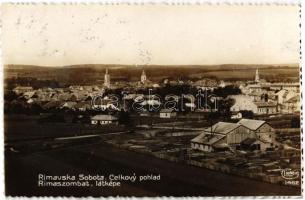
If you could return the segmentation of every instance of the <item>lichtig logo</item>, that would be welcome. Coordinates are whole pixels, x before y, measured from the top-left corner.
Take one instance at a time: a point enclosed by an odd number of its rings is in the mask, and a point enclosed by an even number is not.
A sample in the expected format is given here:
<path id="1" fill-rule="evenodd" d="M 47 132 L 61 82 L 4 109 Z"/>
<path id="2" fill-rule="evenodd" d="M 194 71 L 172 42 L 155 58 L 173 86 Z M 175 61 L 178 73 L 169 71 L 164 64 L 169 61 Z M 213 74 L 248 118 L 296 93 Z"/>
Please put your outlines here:
<path id="1" fill-rule="evenodd" d="M 294 170 L 289 168 L 285 168 L 287 169 L 284 169 L 281 171 L 281 175 L 284 179 L 289 180 L 297 179 L 300 175 L 300 172 L 298 170 Z"/>

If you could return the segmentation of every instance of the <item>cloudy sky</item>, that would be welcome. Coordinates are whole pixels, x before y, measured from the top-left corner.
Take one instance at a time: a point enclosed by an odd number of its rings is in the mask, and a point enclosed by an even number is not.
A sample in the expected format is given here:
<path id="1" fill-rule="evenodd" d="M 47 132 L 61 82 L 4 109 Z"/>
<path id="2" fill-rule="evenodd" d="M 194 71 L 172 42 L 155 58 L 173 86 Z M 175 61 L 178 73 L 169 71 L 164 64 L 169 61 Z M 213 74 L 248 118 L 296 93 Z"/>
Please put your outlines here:
<path id="1" fill-rule="evenodd" d="M 299 62 L 299 19 L 298 6 L 264 6 L 192 5 L 171 6 L 167 5 L 85 5 L 2 5 L 2 18 L 3 22 L 2 39 L 3 60 L 4 64 L 25 64 L 55 66 L 59 66 L 75 64 L 147 64 L 176 65 L 234 64 L 286 64 Z"/>

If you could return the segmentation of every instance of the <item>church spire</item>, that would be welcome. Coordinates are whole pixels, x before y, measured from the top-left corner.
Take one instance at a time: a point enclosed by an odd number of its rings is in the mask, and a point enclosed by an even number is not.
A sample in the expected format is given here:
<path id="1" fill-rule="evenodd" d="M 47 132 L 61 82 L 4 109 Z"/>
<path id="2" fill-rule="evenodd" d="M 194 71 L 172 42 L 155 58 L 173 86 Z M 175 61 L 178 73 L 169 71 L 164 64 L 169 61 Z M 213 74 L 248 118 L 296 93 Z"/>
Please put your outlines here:
<path id="1" fill-rule="evenodd" d="M 258 67 L 256 70 L 255 78 L 255 82 L 258 83 L 260 82 L 259 74 Z"/>
<path id="2" fill-rule="evenodd" d="M 110 74 L 108 72 L 108 68 L 106 68 L 106 71 L 104 77 L 104 86 L 108 88 L 110 88 Z"/>
<path id="3" fill-rule="evenodd" d="M 143 83 L 145 83 L 147 79 L 146 74 L 144 70 L 144 68 L 141 75 L 141 83 L 145 84 Z"/>

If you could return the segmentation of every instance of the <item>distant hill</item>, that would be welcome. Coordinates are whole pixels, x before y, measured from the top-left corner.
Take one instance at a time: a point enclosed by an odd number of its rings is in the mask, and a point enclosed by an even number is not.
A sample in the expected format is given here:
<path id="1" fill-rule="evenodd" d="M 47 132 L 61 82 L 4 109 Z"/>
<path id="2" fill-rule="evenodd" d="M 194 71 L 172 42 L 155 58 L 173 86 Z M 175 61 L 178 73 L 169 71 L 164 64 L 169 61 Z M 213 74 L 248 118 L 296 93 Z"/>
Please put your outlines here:
<path id="1" fill-rule="evenodd" d="M 183 65 L 179 66 L 175 65 L 165 66 L 160 65 L 140 66 L 125 65 L 101 64 L 87 64 L 83 65 L 76 65 L 57 67 L 38 66 L 30 65 L 5 65 L 5 76 L 8 78 L 16 76 L 19 77 L 31 77 L 41 79 L 48 79 L 56 80 L 60 82 L 71 83 L 99 83 L 103 82 L 103 77 L 106 69 L 108 67 L 112 82 L 121 80 L 126 81 L 136 81 L 140 79 L 141 72 L 144 69 L 149 79 L 153 81 L 160 81 L 166 78 L 175 80 L 180 79 L 185 80 L 190 79 L 194 81 L 205 78 L 212 78 L 220 80 L 250 80 L 254 79 L 255 71 L 258 67 L 260 73 L 260 77 L 269 81 L 285 80 L 290 81 L 298 80 L 299 76 L 299 68 L 297 64 L 277 65 L 244 65 L 236 64 L 214 65 Z"/>
<path id="2" fill-rule="evenodd" d="M 241 64 L 233 64 L 211 65 L 136 65 L 138 66 L 133 65 L 129 65 L 107 64 L 84 64 L 78 65 L 56 66 L 48 66 L 26 65 L 21 65 L 9 64 L 4 66 L 4 68 L 15 69 L 38 69 L 42 68 L 46 69 L 63 68 L 91 68 L 99 70 L 99 69 L 112 68 L 127 68 L 131 67 L 140 68 L 158 68 L 162 67 L 171 68 L 199 68 L 219 70 L 232 69 L 254 68 L 258 68 L 279 67 L 297 67 L 300 65 L 298 64 L 293 64 L 271 65 L 266 65 L 256 64 L 258 65 L 253 64 L 249 65 Z"/>

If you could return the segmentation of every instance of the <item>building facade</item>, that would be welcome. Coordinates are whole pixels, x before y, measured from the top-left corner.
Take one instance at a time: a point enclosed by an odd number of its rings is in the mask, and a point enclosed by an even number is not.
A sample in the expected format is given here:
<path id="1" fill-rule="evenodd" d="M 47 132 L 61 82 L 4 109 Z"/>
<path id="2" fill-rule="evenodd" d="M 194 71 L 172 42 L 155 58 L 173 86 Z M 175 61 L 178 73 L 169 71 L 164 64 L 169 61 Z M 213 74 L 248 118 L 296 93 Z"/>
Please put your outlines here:
<path id="1" fill-rule="evenodd" d="M 160 110 L 160 118 L 170 118 L 178 116 L 177 115 L 177 113 L 172 109 L 164 109 Z"/>
<path id="2" fill-rule="evenodd" d="M 118 118 L 114 116 L 110 115 L 96 115 L 92 117 L 91 118 L 91 124 L 96 125 L 101 125 L 112 124 L 116 124 L 117 126 L 118 122 Z"/>
<path id="3" fill-rule="evenodd" d="M 241 145 L 247 140 L 251 139 L 252 143 L 249 145 L 255 145 L 254 148 L 256 150 L 266 151 L 267 149 L 271 149 L 276 147 L 275 136 L 275 131 L 269 124 L 264 121 L 259 120 L 241 119 L 238 123 L 219 122 L 210 127 L 206 129 L 199 135 L 191 140 L 191 148 L 197 150 L 209 152 L 215 151 L 219 146 L 232 150 L 236 149 L 240 149 Z"/>

